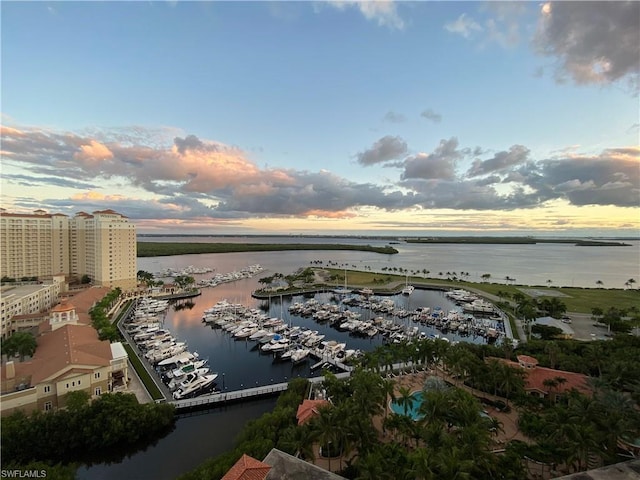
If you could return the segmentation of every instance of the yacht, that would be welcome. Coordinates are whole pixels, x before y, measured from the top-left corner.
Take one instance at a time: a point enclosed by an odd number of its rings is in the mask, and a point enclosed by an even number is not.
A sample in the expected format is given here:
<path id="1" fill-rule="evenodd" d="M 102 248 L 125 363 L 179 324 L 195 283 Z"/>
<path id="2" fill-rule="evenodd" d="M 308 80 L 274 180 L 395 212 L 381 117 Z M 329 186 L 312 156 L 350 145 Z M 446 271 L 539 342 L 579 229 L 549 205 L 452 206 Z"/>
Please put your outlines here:
<path id="1" fill-rule="evenodd" d="M 183 374 L 179 376 L 175 376 L 167 385 L 170 390 L 177 390 L 182 389 L 199 378 L 209 374 L 209 370 L 206 366 L 193 370 L 188 373 Z M 217 379 L 217 374 L 211 374 L 214 375 Z"/>
<path id="2" fill-rule="evenodd" d="M 299 348 L 292 352 L 291 356 L 291 360 L 293 364 L 296 364 L 301 363 L 306 360 L 310 353 L 310 350 L 307 348 Z"/>
<path id="3" fill-rule="evenodd" d="M 173 397 L 177 400 L 194 397 L 205 391 L 208 388 L 212 386 L 217 376 L 216 374 L 211 374 L 198 377 L 190 382 L 186 385 L 180 388 L 173 393 Z"/>

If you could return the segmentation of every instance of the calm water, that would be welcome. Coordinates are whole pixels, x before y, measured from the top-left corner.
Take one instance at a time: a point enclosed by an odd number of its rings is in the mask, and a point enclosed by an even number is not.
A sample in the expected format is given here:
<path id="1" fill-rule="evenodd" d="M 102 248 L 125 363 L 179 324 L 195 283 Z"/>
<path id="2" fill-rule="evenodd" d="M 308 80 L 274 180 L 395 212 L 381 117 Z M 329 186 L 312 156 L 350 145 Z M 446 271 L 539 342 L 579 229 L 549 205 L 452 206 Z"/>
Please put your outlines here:
<path id="1" fill-rule="evenodd" d="M 164 265 L 174 267 L 183 267 L 191 264 L 208 265 L 222 272 L 231 271 L 247 264 L 258 263 L 277 272 L 288 273 L 315 260 L 322 260 L 324 265 L 330 261 L 356 269 L 363 269 L 366 265 L 374 271 L 382 271 L 383 267 L 400 267 L 415 271 L 429 270 L 430 276 L 438 278 L 438 272 L 469 272 L 469 280 L 480 281 L 483 274 L 491 274 L 491 281 L 505 283 L 505 277 L 515 278 L 517 284 L 536 285 L 546 285 L 549 279 L 554 286 L 596 287 L 597 280 L 602 281 L 605 288 L 624 288 L 626 280 L 633 278 L 638 282 L 640 275 L 640 241 L 627 241 L 631 247 L 579 247 L 567 244 L 504 245 L 422 244 L 393 244 L 400 253 L 395 255 L 383 255 L 366 252 L 343 252 L 309 251 L 189 255 L 156 259 L 144 258 L 138 259 L 138 268 L 149 271 L 157 271 Z M 337 243 L 366 244 L 383 246 L 387 244 L 387 240 L 349 238 L 245 237 L 147 237 L 140 239 L 157 241 L 283 243 Z"/>
<path id="2" fill-rule="evenodd" d="M 208 458 L 224 453 L 232 447 L 233 440 L 247 421 L 256 418 L 273 409 L 276 399 L 265 399 L 238 405 L 234 405 L 203 414 L 180 418 L 174 431 L 151 447 L 144 451 L 136 453 L 119 463 L 107 465 L 103 464 L 79 468 L 76 475 L 79 480 L 109 480 L 113 479 L 124 480 L 171 480 L 195 468 Z"/>
<path id="3" fill-rule="evenodd" d="M 294 368 L 290 363 L 274 363 L 270 357 L 251 350 L 253 343 L 233 340 L 225 331 L 213 329 L 202 322 L 202 312 L 221 298 L 259 308 L 262 302 L 251 297 L 251 292 L 259 287 L 258 278 L 277 272 L 287 274 L 318 261 L 342 268 L 364 269 L 369 266 L 374 271 L 395 267 L 419 271 L 426 268 L 434 278 L 440 272 L 469 272 L 469 280 L 479 280 L 481 275 L 489 273 L 493 281 L 503 281 L 506 276 L 516 279 L 518 284 L 545 285 L 550 278 L 554 285 L 594 287 L 599 279 L 607 287 L 622 288 L 629 277 L 639 280 L 640 260 L 640 241 L 629 247 L 579 247 L 557 244 L 523 245 L 427 245 L 405 244 L 394 245 L 401 253 L 394 255 L 382 255 L 366 252 L 297 251 L 187 255 L 138 259 L 138 269 L 156 272 L 168 267 L 180 269 L 190 265 L 214 267 L 217 272 L 226 273 L 258 262 L 267 270 L 257 277 L 202 290 L 203 294 L 195 299 L 193 308 L 168 312 L 164 323 L 178 339 L 188 342 L 190 350 L 197 350 L 203 358 L 208 358 L 212 369 L 219 372 L 218 388 L 227 390 L 284 381 L 293 377 L 309 375 L 309 363 Z M 178 420 L 176 430 L 145 451 L 137 453 L 117 464 L 82 467 L 78 472 L 79 479 L 171 479 L 192 469 L 206 459 L 232 448 L 234 437 L 246 421 L 259 416 L 273 407 L 274 400 L 262 400 Z M 268 308 L 272 316 L 282 316 L 290 323 L 318 330 L 328 338 L 347 342 L 348 348 L 371 349 L 383 342 L 379 336 L 370 339 L 356 338 L 310 319 L 289 315 L 288 306 L 291 301 L 304 301 L 302 297 L 281 300 L 276 296 Z M 273 243 L 277 241 L 297 243 L 354 243 L 385 245 L 385 240 L 357 239 L 291 238 L 221 237 L 203 238 L 185 237 L 184 241 Z M 439 306 L 446 310 L 453 306 L 439 291 L 416 290 L 410 297 L 398 296 L 395 300 L 400 307 L 414 309 L 419 306 Z M 168 237 L 149 239 L 153 241 L 179 241 L 183 238 Z M 319 300 L 330 300 L 330 294 L 318 295 Z M 367 318 L 368 312 L 363 310 L 362 317 Z M 483 341 L 468 337 L 466 341 Z M 195 278 L 212 276 L 207 274 Z"/>

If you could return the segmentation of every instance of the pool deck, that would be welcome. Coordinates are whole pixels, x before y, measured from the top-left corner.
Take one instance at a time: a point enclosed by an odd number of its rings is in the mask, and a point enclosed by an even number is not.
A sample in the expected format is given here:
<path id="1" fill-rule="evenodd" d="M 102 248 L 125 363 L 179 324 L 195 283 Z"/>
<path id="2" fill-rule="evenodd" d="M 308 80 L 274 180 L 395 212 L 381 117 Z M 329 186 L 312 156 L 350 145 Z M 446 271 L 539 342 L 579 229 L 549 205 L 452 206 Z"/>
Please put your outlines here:
<path id="1" fill-rule="evenodd" d="M 417 391 L 421 391 L 425 381 L 430 376 L 435 375 L 467 391 L 472 394 L 477 398 L 486 398 L 492 400 L 500 400 L 504 401 L 506 399 L 473 389 L 458 382 L 440 369 L 437 370 L 421 371 L 399 375 L 393 378 L 395 385 L 394 395 L 398 396 L 400 387 L 408 387 L 412 392 Z M 500 449 L 508 441 L 513 440 L 530 441 L 518 430 L 518 414 L 515 408 L 512 408 L 509 413 L 501 412 L 492 407 L 484 405 L 485 411 L 492 417 L 500 421 L 502 425 L 503 431 L 499 431 L 496 437 L 496 449 Z M 377 427 L 382 432 L 382 417 L 373 419 Z M 388 413 L 392 412 L 388 406 Z"/>

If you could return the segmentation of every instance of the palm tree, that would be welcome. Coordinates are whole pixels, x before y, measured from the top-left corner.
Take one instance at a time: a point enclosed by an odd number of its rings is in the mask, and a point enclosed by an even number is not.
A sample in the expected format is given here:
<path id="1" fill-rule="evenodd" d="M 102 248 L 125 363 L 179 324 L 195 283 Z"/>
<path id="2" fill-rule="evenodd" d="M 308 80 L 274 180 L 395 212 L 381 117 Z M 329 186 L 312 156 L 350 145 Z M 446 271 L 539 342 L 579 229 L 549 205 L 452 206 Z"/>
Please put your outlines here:
<path id="1" fill-rule="evenodd" d="M 414 405 L 415 401 L 415 397 L 412 396 L 412 392 L 408 387 L 402 386 L 398 390 L 399 395 L 397 399 L 398 405 L 402 407 L 405 416 L 408 416 L 408 411 L 412 409 Z"/>
<path id="2" fill-rule="evenodd" d="M 633 284 L 637 282 L 636 281 L 634 278 L 631 278 L 625 282 L 625 286 L 629 287 L 627 288 L 632 288 Z"/>
<path id="3" fill-rule="evenodd" d="M 470 475 L 474 467 L 474 462 L 468 458 L 463 450 L 457 446 L 454 446 L 450 449 L 440 449 L 436 455 L 436 462 L 438 475 L 436 477 L 449 480 L 465 480 L 471 478 Z"/>
<path id="4" fill-rule="evenodd" d="M 429 480 L 437 478 L 434 471 L 433 450 L 426 448 L 420 448 L 422 449 L 417 449 L 413 452 L 411 457 L 412 463 L 412 471 L 414 471 L 417 479 L 424 480 Z"/>
<path id="5" fill-rule="evenodd" d="M 597 279 L 596 284 L 599 288 L 603 286 L 603 282 L 602 280 L 598 280 Z"/>
<path id="6" fill-rule="evenodd" d="M 393 402 L 395 400 L 394 391 L 394 386 L 395 388 L 394 382 L 388 379 L 381 379 L 381 390 L 385 397 L 381 397 L 384 403 L 382 406 L 384 413 L 384 418 L 386 419 L 389 408 L 388 406 L 389 402 Z"/>
<path id="7" fill-rule="evenodd" d="M 504 390 L 506 401 L 506 405 L 508 406 L 510 396 L 514 392 L 522 392 L 524 388 L 524 371 L 519 368 L 515 368 L 504 363 L 501 372 L 502 376 L 501 383 Z"/>
<path id="8" fill-rule="evenodd" d="M 378 451 L 373 451 L 363 456 L 359 454 L 357 462 L 358 475 L 356 478 L 359 480 L 377 480 L 382 478 L 387 472 L 385 466 L 384 467 L 382 457 Z"/>
<path id="9" fill-rule="evenodd" d="M 338 437 L 336 417 L 336 413 L 334 408 L 330 406 L 326 406 L 319 409 L 319 414 L 312 420 L 316 435 L 321 447 L 327 449 L 328 466 L 328 470 L 331 471 L 331 461 L 332 451 L 336 446 L 338 442 Z"/>

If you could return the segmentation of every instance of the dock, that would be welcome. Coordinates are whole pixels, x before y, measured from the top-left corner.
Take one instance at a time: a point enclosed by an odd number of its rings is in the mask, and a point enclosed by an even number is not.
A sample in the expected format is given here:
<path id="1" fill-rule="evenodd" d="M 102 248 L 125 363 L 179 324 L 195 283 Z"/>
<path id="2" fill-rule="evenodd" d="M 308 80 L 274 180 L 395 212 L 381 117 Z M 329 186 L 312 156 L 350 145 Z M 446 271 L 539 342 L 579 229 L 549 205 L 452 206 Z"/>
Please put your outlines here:
<path id="1" fill-rule="evenodd" d="M 199 396 L 191 399 L 173 400 L 167 403 L 174 405 L 176 409 L 176 413 L 180 413 L 191 410 L 195 410 L 215 407 L 243 401 L 276 395 L 288 389 L 288 382 L 281 383 L 263 386 L 253 387 L 227 392 L 222 392 Z M 321 383 L 324 379 L 323 375 L 306 379 L 311 383 Z M 344 372 L 335 376 L 340 379 L 350 377 L 350 372 Z"/>

